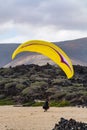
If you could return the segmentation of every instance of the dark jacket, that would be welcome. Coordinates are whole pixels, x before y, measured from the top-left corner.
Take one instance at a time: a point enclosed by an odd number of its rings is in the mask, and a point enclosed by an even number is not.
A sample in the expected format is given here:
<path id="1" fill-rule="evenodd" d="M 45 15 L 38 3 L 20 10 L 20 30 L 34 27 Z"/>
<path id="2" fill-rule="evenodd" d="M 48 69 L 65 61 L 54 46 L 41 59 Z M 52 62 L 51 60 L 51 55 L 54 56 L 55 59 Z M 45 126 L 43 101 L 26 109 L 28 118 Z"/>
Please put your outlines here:
<path id="1" fill-rule="evenodd" d="M 48 108 L 49 110 L 49 104 L 48 100 L 46 100 L 43 106 L 43 109 L 47 110 Z"/>

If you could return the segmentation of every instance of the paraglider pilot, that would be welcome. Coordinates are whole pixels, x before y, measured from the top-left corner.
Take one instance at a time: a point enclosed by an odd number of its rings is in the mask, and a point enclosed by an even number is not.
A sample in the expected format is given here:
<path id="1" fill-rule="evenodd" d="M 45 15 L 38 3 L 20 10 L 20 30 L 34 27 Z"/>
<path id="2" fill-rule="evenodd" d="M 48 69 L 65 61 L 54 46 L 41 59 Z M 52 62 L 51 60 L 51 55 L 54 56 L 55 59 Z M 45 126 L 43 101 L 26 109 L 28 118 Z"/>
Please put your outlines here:
<path id="1" fill-rule="evenodd" d="M 46 112 L 49 108 L 49 98 L 47 98 L 43 106 L 44 112 Z"/>

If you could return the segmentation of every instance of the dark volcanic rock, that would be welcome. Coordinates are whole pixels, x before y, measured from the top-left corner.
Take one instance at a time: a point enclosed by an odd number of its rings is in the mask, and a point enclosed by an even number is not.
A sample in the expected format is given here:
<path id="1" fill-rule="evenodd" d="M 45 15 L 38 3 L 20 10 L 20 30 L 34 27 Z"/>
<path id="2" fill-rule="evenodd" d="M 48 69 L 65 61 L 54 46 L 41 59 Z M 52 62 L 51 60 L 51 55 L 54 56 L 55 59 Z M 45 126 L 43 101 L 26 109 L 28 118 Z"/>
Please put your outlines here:
<path id="1" fill-rule="evenodd" d="M 56 126 L 51 130 L 87 130 L 87 123 L 77 122 L 76 120 L 72 119 L 68 120 L 63 118 L 61 118 L 59 123 L 54 125 Z"/>
<path id="2" fill-rule="evenodd" d="M 57 66 L 52 65 L 48 64 L 41 66 L 32 64 L 30 65 L 22 65 L 14 67 L 4 68 L 0 68 L 0 100 L 1 100 L 9 98 L 12 100 L 17 101 L 23 103 L 32 102 L 32 100 L 42 100 L 46 99 L 47 96 L 49 96 L 50 100 L 56 102 L 60 104 L 61 102 L 63 105 L 65 107 L 68 101 L 68 105 L 75 106 L 79 105 L 82 106 L 86 106 L 87 108 L 87 67 L 83 66 L 78 66 L 80 65 L 73 66 L 74 68 L 74 75 L 71 79 L 67 79 L 67 78 L 62 70 Z M 18 98 L 19 97 L 21 98 Z"/>

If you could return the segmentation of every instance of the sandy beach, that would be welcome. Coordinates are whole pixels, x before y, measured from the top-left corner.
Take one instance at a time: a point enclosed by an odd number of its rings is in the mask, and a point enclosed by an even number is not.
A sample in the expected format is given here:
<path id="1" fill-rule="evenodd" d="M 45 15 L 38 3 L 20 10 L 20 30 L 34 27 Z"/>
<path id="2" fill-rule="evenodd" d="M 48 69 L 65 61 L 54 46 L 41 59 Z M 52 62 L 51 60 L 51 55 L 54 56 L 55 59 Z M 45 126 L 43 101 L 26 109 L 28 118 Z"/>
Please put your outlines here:
<path id="1" fill-rule="evenodd" d="M 60 108 L 51 107 L 48 111 L 49 112 L 44 112 L 42 108 L 43 107 L 22 107 L 6 106 L 0 106 L 0 130 L 52 130 L 53 126 L 54 128 L 55 123 L 57 123 L 59 121 L 61 117 L 63 117 L 67 119 L 68 119 L 72 118 L 77 120 L 78 121 L 86 122 L 87 124 L 87 108 L 68 107 Z"/>

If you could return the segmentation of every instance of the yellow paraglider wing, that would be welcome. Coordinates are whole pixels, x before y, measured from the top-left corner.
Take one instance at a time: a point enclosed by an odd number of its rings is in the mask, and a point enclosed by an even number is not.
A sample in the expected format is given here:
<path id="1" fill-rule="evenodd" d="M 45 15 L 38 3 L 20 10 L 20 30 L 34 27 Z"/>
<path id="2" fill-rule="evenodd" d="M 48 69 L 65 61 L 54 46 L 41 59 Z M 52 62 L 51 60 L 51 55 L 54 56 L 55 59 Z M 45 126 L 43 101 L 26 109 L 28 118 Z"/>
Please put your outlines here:
<path id="1" fill-rule="evenodd" d="M 67 76 L 67 78 L 71 78 L 73 76 L 74 72 L 73 67 L 71 61 L 67 55 L 66 55 L 64 51 L 54 44 L 46 41 L 36 40 L 30 40 L 32 41 L 28 41 L 20 45 L 19 46 L 13 53 L 12 55 L 12 59 L 13 59 L 17 56 L 16 55 L 22 52 L 28 51 L 40 53 L 48 57 L 52 60 L 59 66 L 60 66 Z"/>

